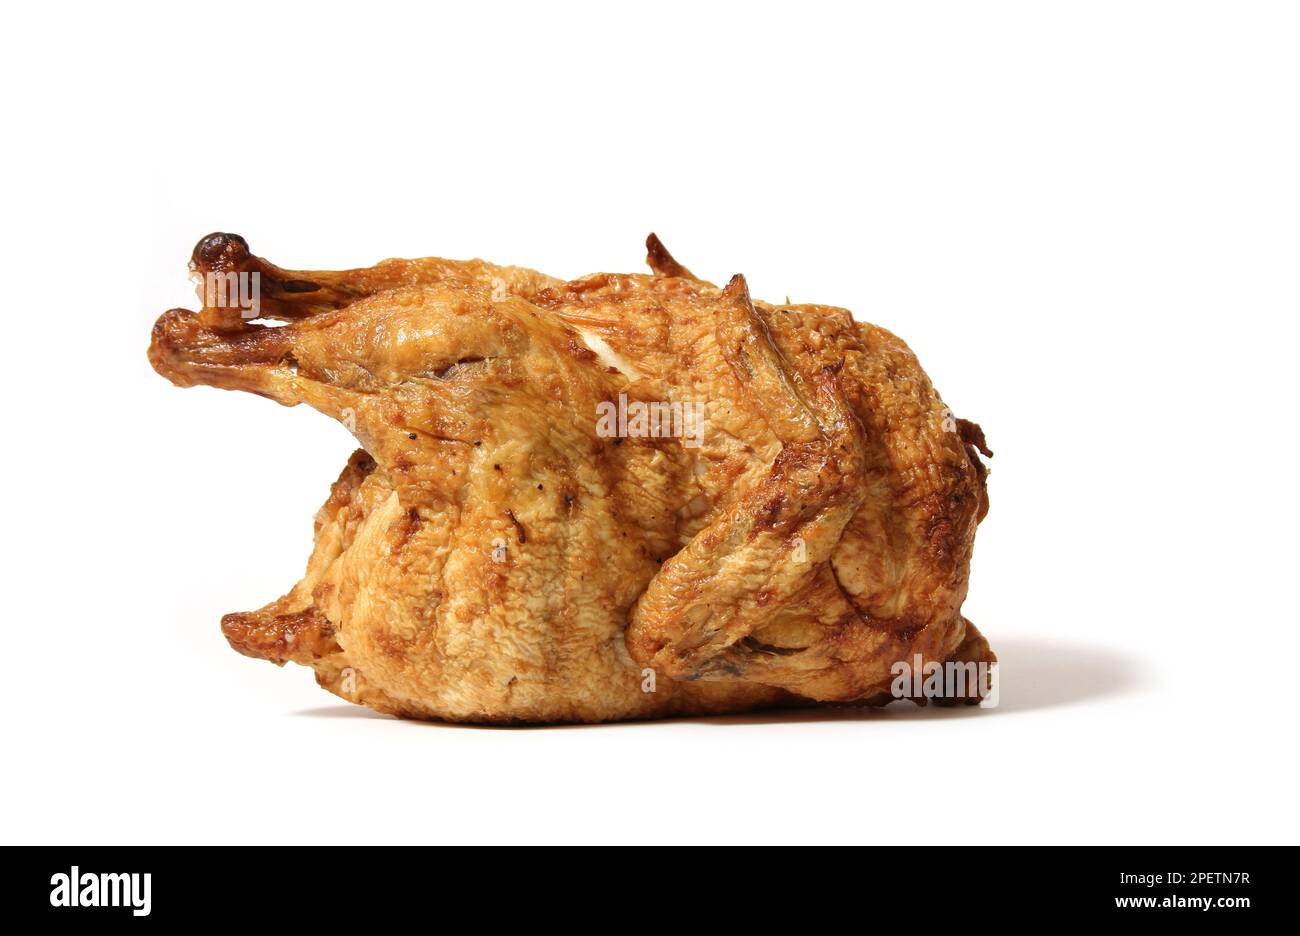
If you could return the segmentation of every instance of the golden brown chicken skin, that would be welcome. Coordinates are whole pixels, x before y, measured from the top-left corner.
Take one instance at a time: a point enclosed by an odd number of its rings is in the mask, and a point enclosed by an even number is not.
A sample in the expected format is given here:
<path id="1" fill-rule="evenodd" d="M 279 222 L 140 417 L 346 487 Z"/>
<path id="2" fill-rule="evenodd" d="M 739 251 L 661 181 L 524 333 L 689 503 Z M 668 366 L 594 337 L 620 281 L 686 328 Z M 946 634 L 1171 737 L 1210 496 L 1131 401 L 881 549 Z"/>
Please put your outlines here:
<path id="1" fill-rule="evenodd" d="M 238 235 L 213 234 L 198 243 L 190 266 L 201 278 L 202 311 L 170 310 L 156 322 L 148 355 L 155 369 L 174 383 L 246 390 L 291 406 L 304 402 L 345 424 L 360 443 L 316 517 L 314 548 L 305 576 L 288 594 L 257 611 L 226 615 L 221 626 L 232 647 L 252 657 L 311 666 L 322 686 L 346 699 L 397 715 L 471 722 L 589 722 L 829 702 L 887 702 L 895 663 L 995 660 L 984 639 L 962 615 L 975 528 L 988 510 L 983 433 L 947 410 L 909 349 L 895 336 L 834 307 L 758 303 L 738 275 L 721 288 L 696 277 L 650 235 L 649 275 L 597 274 L 567 283 L 530 270 L 477 261 L 395 260 L 344 272 L 287 271 L 253 255 Z M 232 303 L 240 273 L 258 301 Z"/>

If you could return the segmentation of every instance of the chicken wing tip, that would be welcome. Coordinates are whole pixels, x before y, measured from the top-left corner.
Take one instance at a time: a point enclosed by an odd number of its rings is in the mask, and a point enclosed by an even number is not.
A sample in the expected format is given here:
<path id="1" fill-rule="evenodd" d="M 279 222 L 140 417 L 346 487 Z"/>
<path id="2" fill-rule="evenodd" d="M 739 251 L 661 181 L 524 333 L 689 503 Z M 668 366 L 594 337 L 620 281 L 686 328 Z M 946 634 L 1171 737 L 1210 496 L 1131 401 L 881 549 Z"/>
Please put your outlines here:
<path id="1" fill-rule="evenodd" d="M 666 276 L 671 276 L 694 280 L 699 280 L 691 271 L 682 265 L 674 258 L 654 232 L 647 236 L 646 243 L 647 255 L 646 262 L 655 274 Z"/>
<path id="2" fill-rule="evenodd" d="M 740 300 L 746 304 L 751 304 L 750 294 L 745 276 L 740 273 L 736 273 L 728 282 L 723 291 L 725 295 Z"/>

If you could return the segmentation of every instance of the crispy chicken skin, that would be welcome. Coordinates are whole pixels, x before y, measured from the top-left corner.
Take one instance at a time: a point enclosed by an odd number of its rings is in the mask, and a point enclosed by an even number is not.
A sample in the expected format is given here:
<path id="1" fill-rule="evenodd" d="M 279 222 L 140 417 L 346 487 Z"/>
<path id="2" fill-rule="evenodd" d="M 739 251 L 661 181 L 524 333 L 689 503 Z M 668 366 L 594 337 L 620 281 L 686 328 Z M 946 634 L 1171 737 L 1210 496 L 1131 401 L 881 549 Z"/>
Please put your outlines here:
<path id="1" fill-rule="evenodd" d="M 647 244 L 652 275 L 596 274 L 567 283 L 523 268 L 437 259 L 395 260 L 345 272 L 287 271 L 253 255 L 238 235 L 212 234 L 196 245 L 190 267 L 204 281 L 257 273 L 260 318 L 288 323 L 269 327 L 209 287 L 202 311 L 168 310 L 154 326 L 148 359 L 175 385 L 247 390 L 289 406 L 304 402 L 347 425 L 360 442 L 315 519 L 315 544 L 305 576 L 288 594 L 257 611 L 226 615 L 221 627 L 233 648 L 252 657 L 311 666 L 320 685 L 343 698 L 401 716 L 468 722 L 590 722 L 829 702 L 887 702 L 896 662 L 994 661 L 986 641 L 962 615 L 975 529 L 987 511 L 984 435 L 976 424 L 953 418 L 902 340 L 835 307 L 755 302 L 740 275 L 721 288 L 692 275 L 651 235 Z M 629 402 L 701 405 L 704 419 L 693 438 L 678 432 L 602 432 L 598 413 Z"/>

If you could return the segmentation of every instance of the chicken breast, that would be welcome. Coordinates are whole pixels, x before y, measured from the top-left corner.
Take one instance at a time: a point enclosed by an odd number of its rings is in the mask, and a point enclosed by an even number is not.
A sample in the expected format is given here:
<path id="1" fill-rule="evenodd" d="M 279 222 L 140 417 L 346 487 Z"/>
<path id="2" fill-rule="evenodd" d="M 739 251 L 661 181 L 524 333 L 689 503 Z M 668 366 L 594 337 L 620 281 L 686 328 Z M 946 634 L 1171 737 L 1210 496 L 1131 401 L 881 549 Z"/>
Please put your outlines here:
<path id="1" fill-rule="evenodd" d="M 650 275 L 597 274 L 567 283 L 530 270 L 477 261 L 395 260 L 345 272 L 288 271 L 253 255 L 238 235 L 212 234 L 196 246 L 190 266 L 200 279 L 201 311 L 170 310 L 154 326 L 148 359 L 172 383 L 246 390 L 291 406 L 303 402 L 347 425 L 360 443 L 315 519 L 315 545 L 305 576 L 288 594 L 257 611 L 226 615 L 221 626 L 232 647 L 249 656 L 311 666 L 321 686 L 346 699 L 401 716 L 471 722 L 582 722 L 737 711 L 781 705 L 889 701 L 897 663 L 993 662 L 988 644 L 961 614 L 976 526 L 987 512 L 984 436 L 977 425 L 953 417 L 902 340 L 835 307 L 754 302 L 741 275 L 720 288 L 696 277 L 650 235 Z"/>

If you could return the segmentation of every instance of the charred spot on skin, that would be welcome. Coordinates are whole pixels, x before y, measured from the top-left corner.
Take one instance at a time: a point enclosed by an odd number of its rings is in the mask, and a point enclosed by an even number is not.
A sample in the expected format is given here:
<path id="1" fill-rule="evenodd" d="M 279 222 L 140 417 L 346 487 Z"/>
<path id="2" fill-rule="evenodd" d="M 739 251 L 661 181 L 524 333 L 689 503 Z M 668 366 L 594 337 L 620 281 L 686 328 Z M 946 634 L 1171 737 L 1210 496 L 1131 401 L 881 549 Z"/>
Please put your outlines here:
<path id="1" fill-rule="evenodd" d="M 526 532 L 524 526 L 516 517 L 511 509 L 507 509 L 505 512 L 510 521 L 514 526 L 516 530 L 518 544 L 526 544 Z"/>
<path id="2" fill-rule="evenodd" d="M 408 439 L 413 440 L 417 440 L 417 433 L 411 431 L 408 435 Z"/>
<path id="3" fill-rule="evenodd" d="M 320 285 L 309 281 L 301 280 L 288 280 L 280 283 L 280 288 L 287 293 L 298 294 L 315 292 L 321 289 Z"/>
<path id="4" fill-rule="evenodd" d="M 916 639 L 925 628 L 925 625 L 913 623 L 908 623 L 901 627 L 889 628 L 884 628 L 901 640 L 910 643 Z"/>

